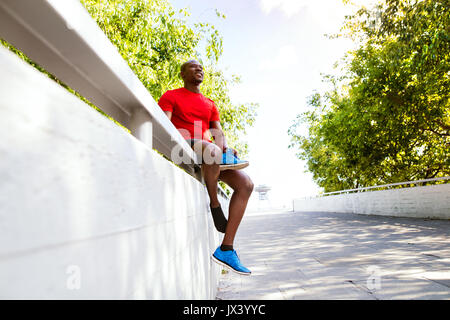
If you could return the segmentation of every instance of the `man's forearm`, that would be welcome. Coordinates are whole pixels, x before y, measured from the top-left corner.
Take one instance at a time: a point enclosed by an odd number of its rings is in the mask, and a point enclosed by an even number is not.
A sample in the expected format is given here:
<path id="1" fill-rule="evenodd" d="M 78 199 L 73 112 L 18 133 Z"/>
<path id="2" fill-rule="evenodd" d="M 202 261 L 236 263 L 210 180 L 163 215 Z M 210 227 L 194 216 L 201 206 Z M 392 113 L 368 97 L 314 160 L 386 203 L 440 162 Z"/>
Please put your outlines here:
<path id="1" fill-rule="evenodd" d="M 214 131 L 215 134 L 213 135 L 215 144 L 224 152 L 225 152 L 227 148 L 227 144 L 225 136 L 222 130 L 215 129 Z"/>

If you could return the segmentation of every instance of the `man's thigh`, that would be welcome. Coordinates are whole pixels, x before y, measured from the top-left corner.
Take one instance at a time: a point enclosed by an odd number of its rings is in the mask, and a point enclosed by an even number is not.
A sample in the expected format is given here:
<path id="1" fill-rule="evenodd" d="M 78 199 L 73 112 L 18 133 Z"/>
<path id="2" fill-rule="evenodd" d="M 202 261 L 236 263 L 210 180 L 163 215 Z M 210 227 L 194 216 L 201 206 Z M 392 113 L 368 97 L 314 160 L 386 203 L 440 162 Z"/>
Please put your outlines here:
<path id="1" fill-rule="evenodd" d="M 200 159 L 202 164 L 220 164 L 222 156 L 221 155 L 221 151 L 219 147 L 213 143 L 204 140 L 196 139 L 191 139 L 187 141 L 191 146 L 194 151 Z"/>
<path id="2" fill-rule="evenodd" d="M 202 141 L 204 140 L 198 139 L 186 139 L 186 142 L 192 147 L 190 148 L 194 148 L 195 145 L 198 144 L 202 145 Z"/>

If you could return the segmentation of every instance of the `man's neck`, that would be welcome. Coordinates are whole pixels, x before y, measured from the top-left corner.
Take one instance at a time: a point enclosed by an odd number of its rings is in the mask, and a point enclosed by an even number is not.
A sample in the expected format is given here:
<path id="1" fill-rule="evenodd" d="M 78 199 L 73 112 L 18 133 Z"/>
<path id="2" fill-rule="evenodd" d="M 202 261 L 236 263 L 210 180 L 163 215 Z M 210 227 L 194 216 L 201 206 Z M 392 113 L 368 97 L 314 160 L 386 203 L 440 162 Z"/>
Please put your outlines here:
<path id="1" fill-rule="evenodd" d="M 194 93 L 200 93 L 200 86 L 198 85 L 186 83 L 184 84 L 184 88 Z"/>

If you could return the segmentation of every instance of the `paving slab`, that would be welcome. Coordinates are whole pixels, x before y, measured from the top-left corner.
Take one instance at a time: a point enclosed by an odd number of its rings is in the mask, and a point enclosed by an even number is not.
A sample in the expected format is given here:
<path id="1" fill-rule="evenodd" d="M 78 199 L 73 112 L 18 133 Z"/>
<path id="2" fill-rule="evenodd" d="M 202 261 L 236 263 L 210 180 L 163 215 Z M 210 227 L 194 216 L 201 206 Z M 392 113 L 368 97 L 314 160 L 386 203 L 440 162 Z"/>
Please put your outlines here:
<path id="1" fill-rule="evenodd" d="M 252 272 L 252 276 L 241 276 L 227 270 L 223 271 L 216 299 L 231 300 L 254 299 L 289 300 L 293 299 L 322 300 L 359 300 L 388 299 L 403 300 L 416 299 L 423 300 L 427 299 L 450 300 L 450 221 L 412 218 L 405 218 L 338 213 L 276 212 L 245 216 L 239 230 L 234 245 L 242 261 Z"/>

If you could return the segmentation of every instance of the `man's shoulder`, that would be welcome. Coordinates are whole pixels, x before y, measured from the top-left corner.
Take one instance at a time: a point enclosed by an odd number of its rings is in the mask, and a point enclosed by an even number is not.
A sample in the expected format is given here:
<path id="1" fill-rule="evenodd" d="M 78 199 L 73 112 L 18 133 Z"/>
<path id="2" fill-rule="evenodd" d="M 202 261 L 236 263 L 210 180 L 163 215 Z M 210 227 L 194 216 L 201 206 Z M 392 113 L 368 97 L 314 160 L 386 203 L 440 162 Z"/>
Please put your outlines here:
<path id="1" fill-rule="evenodd" d="M 183 88 L 176 88 L 178 89 L 168 90 L 162 95 L 178 95 L 183 92 Z"/>
<path id="2" fill-rule="evenodd" d="M 205 96 L 203 96 L 207 101 L 215 105 L 215 102 L 211 99 Z"/>
<path id="3" fill-rule="evenodd" d="M 182 95 L 182 88 L 178 88 L 178 89 L 169 90 L 164 93 L 159 99 L 159 102 L 164 103 L 162 102 L 169 103 L 175 103 Z"/>
<path id="4" fill-rule="evenodd" d="M 188 91 L 183 87 L 175 89 L 169 90 L 167 90 L 161 97 L 167 98 L 171 98 L 175 99 L 179 98 L 184 99 L 188 99 L 192 97 L 192 94 L 189 94 L 189 91 Z M 205 101 L 211 104 L 215 105 L 215 102 L 211 99 L 200 93 L 199 97 Z"/>

